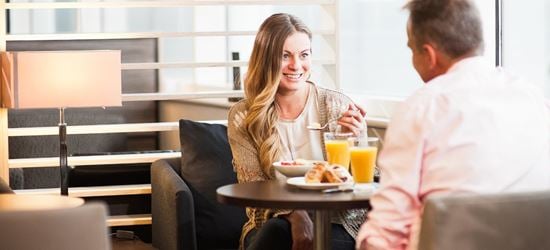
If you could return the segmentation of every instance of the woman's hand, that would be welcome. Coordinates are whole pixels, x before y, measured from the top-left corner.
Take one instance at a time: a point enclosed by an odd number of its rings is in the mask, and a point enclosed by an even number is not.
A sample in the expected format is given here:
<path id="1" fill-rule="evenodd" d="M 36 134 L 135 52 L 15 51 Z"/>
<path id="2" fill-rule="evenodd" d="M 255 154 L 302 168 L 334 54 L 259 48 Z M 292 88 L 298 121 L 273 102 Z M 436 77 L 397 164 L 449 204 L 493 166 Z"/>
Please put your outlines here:
<path id="1" fill-rule="evenodd" d="M 344 132 L 352 132 L 355 136 L 359 136 L 366 128 L 366 123 L 365 121 L 366 113 L 364 109 L 358 105 L 352 103 L 348 105 L 348 109 L 343 113 L 342 117 L 338 120 L 338 124 L 341 125 Z"/>
<path id="2" fill-rule="evenodd" d="M 290 222 L 291 226 L 292 239 L 293 241 L 292 246 L 292 250 L 309 250 L 313 248 L 313 224 L 306 211 L 302 210 L 295 210 L 286 216 L 286 219 Z"/>

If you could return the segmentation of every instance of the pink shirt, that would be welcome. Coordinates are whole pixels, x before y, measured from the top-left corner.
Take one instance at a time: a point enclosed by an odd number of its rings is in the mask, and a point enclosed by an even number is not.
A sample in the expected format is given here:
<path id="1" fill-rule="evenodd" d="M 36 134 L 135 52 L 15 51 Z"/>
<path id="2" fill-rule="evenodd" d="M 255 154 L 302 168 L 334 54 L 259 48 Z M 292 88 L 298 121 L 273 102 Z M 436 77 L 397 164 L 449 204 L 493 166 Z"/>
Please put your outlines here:
<path id="1" fill-rule="evenodd" d="M 381 169 L 381 187 L 371 199 L 372 210 L 357 237 L 357 246 L 366 239 L 369 249 L 416 249 L 424 200 L 434 194 L 463 192 L 478 193 L 495 193 L 546 189 L 550 187 L 550 113 L 540 90 L 489 65 L 478 56 L 460 61 L 452 66 L 447 73 L 432 80 L 404 102 L 394 115 L 387 130 L 384 148 L 379 156 L 378 163 Z"/>

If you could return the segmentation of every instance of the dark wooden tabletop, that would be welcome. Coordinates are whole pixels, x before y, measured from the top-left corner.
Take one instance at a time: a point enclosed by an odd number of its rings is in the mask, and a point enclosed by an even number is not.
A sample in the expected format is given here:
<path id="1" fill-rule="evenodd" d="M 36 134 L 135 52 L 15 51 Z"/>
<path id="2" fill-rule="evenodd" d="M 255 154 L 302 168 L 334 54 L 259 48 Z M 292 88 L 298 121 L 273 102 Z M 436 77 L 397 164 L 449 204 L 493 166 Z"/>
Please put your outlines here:
<path id="1" fill-rule="evenodd" d="M 319 190 L 306 190 L 291 186 L 282 181 L 273 180 L 273 181 L 258 182 L 234 184 L 223 186 L 217 189 L 217 200 L 222 203 L 232 205 L 247 207 L 276 208 L 287 209 L 311 209 L 334 210 L 360 208 L 367 208 L 369 205 L 370 192 L 344 192 L 324 194 Z"/>

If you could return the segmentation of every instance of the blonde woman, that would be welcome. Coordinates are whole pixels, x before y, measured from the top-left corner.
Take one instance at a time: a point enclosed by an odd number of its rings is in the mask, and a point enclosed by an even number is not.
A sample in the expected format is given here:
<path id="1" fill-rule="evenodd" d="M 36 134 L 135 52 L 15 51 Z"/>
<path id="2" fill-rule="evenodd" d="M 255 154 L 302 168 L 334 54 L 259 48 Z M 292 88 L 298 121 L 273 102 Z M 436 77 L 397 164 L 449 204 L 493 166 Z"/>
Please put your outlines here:
<path id="1" fill-rule="evenodd" d="M 258 31 L 250 59 L 247 75 L 244 84 L 246 98 L 233 106 L 228 114 L 228 136 L 234 159 L 233 163 L 240 183 L 284 178 L 275 173 L 271 163 L 281 160 L 292 160 L 297 158 L 323 160 L 325 157 L 323 135 L 318 131 L 310 131 L 306 128 L 309 123 L 323 124 L 339 115 L 343 115 L 337 122 L 343 129 L 358 134 L 365 129 L 364 111 L 343 94 L 317 86 L 308 80 L 311 73 L 311 31 L 297 18 L 288 14 L 274 14 L 265 20 Z M 241 248 L 252 249 L 311 249 L 313 233 L 312 221 L 305 210 L 287 210 L 247 208 L 248 222 L 244 224 L 241 239 Z M 333 249 L 354 249 L 354 240 L 361 222 L 365 219 L 365 210 L 348 210 L 335 214 L 332 227 L 333 237 Z M 344 110 L 343 114 L 327 111 L 341 108 Z M 335 104 L 340 107 L 330 107 Z"/>

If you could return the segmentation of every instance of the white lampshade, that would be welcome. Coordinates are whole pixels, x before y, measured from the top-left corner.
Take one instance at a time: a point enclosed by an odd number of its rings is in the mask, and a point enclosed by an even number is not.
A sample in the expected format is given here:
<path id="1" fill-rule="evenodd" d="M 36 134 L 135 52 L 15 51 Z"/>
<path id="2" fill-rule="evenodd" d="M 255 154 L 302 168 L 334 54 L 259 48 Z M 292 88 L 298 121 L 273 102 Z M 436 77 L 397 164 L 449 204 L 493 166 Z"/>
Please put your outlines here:
<path id="1" fill-rule="evenodd" d="M 78 107 L 121 106 L 121 56 L 120 51 L 97 50 L 93 51 L 34 51 L 12 52 L 2 52 L 2 103 L 5 108 L 55 108 Z"/>

